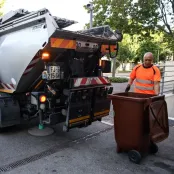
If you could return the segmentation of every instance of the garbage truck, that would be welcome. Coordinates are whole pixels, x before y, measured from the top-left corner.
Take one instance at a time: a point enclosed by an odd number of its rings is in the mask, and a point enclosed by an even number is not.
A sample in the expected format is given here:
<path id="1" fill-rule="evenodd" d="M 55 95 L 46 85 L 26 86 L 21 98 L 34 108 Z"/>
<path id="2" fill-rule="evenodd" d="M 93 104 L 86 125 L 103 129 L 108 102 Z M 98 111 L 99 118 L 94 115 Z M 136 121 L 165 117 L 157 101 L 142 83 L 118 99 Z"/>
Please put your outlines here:
<path id="1" fill-rule="evenodd" d="M 100 121 L 109 114 L 110 106 L 110 99 L 107 98 L 107 95 L 112 93 L 113 88 L 108 78 L 103 76 L 101 62 L 101 58 L 107 54 L 114 58 L 118 52 L 118 43 L 122 41 L 122 35 L 119 30 L 113 31 L 106 25 L 83 30 L 75 31 L 65 29 L 77 21 L 52 16 L 48 9 L 45 8 L 40 10 L 30 12 L 24 9 L 19 9 L 15 11 L 11 11 L 0 18 L 0 128 L 21 124 L 23 120 L 31 121 L 30 120 L 38 117 L 38 123 L 40 127 L 47 125 L 55 125 L 59 123 L 63 123 L 63 130 L 67 132 L 74 127 L 78 128 L 88 126 L 96 121 Z"/>

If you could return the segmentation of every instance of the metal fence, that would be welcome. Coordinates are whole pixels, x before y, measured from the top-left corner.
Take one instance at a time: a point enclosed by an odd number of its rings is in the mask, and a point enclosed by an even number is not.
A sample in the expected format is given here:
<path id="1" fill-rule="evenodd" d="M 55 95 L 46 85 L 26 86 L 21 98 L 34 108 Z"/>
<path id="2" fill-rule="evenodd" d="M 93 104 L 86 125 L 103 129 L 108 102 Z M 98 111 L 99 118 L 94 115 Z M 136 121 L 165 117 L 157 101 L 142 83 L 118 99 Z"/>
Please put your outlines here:
<path id="1" fill-rule="evenodd" d="M 160 89 L 160 93 L 163 94 L 169 94 L 173 93 L 174 95 L 174 62 L 167 62 L 167 65 L 165 62 L 164 65 L 157 66 L 160 68 L 162 79 L 161 78 Z"/>

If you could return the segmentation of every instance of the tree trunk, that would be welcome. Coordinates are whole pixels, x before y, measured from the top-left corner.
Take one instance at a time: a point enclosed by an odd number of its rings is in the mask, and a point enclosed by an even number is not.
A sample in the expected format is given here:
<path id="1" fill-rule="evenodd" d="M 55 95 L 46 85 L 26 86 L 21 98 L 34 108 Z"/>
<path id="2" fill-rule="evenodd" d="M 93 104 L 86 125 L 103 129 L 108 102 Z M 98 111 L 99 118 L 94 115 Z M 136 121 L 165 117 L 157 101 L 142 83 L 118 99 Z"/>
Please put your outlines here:
<path id="1" fill-rule="evenodd" d="M 124 62 L 120 63 L 122 64 L 122 71 L 125 71 L 126 67 Z"/>
<path id="2" fill-rule="evenodd" d="M 126 69 L 126 67 L 127 63 L 123 62 L 122 65 L 122 70 L 125 71 Z"/>

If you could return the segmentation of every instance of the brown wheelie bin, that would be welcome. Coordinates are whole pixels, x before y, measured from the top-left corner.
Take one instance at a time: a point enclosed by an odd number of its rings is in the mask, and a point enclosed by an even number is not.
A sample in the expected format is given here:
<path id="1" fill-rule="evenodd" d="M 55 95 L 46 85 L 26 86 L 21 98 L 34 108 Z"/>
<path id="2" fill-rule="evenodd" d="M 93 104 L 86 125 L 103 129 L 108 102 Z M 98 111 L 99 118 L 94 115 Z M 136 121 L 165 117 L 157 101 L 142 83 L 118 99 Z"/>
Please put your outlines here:
<path id="1" fill-rule="evenodd" d="M 117 153 L 124 152 L 128 152 L 129 159 L 133 162 L 139 164 L 143 156 L 149 153 L 157 153 L 159 147 L 155 144 L 164 140 L 168 137 L 169 133 L 168 119 L 167 106 L 165 100 L 165 96 L 156 96 L 147 94 L 133 93 L 129 92 L 127 93 L 120 93 L 112 94 L 108 96 L 112 101 L 114 112 L 114 119 L 115 139 L 117 143 Z"/>

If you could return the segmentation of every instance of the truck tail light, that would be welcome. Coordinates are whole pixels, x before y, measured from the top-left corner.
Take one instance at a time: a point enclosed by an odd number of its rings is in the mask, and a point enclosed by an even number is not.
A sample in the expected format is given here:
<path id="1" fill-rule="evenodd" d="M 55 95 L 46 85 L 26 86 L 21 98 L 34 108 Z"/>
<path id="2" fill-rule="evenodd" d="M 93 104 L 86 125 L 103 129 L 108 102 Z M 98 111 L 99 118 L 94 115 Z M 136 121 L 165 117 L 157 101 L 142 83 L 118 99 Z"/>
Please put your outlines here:
<path id="1" fill-rule="evenodd" d="M 50 60 L 50 54 L 46 52 L 43 52 L 42 55 L 42 59 L 43 61 L 47 61 Z"/>
<path id="2" fill-rule="evenodd" d="M 41 103 L 45 103 L 47 98 L 46 97 L 45 95 L 41 95 L 39 98 L 39 99 Z"/>

